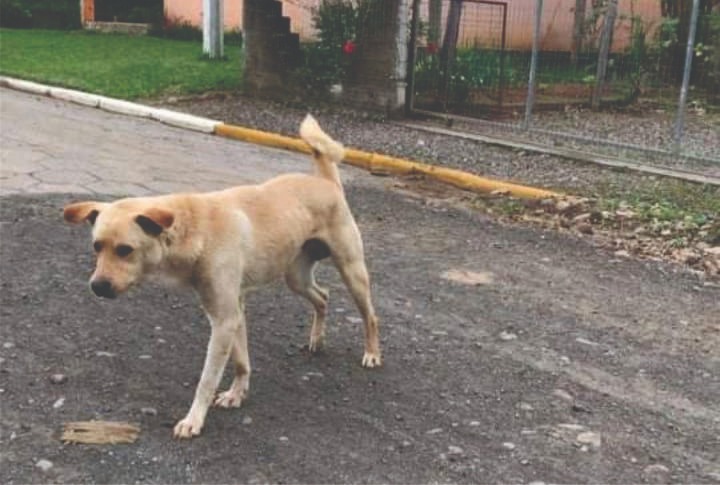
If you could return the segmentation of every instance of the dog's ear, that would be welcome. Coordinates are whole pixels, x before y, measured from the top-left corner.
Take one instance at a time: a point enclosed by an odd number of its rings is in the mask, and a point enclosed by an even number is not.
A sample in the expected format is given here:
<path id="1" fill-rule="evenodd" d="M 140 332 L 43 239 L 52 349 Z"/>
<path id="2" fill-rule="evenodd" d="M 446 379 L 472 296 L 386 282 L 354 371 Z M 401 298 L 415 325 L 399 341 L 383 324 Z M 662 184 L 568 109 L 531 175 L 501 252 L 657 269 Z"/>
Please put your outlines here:
<path id="1" fill-rule="evenodd" d="M 136 223 L 142 228 L 145 233 L 152 236 L 158 236 L 165 230 L 169 229 L 172 225 L 174 221 L 174 216 L 172 212 L 168 210 L 159 208 L 151 208 L 146 210 L 135 218 Z"/>
<path id="2" fill-rule="evenodd" d="M 86 221 L 88 222 L 93 225 L 100 211 L 105 204 L 93 201 L 87 201 L 83 202 L 79 202 L 67 205 L 64 209 L 63 215 L 66 222 L 77 224 Z"/>

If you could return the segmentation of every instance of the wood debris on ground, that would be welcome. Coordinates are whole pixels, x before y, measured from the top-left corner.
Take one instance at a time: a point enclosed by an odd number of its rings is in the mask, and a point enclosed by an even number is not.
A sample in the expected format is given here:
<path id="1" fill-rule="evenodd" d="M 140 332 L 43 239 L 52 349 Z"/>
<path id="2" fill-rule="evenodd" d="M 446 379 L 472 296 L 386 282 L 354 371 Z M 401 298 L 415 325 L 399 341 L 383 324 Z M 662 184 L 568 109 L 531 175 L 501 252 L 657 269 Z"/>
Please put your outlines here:
<path id="1" fill-rule="evenodd" d="M 91 421 L 65 422 L 61 440 L 66 443 L 99 444 L 112 444 L 131 443 L 135 442 L 141 429 L 138 425 L 126 422 L 120 422 L 98 421 L 93 420 Z"/>

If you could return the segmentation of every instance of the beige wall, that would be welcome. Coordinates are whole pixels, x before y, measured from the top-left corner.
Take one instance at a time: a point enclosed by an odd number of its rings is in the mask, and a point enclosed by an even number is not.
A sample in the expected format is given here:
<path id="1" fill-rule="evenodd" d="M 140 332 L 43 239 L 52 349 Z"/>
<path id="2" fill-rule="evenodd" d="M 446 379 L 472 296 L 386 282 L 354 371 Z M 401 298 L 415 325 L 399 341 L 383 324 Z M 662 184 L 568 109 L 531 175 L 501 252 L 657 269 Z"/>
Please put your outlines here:
<path id="1" fill-rule="evenodd" d="M 459 42 L 463 45 L 499 46 L 501 35 L 502 17 L 500 8 L 465 0 Z M 544 7 L 541 31 L 541 50 L 569 51 L 572 36 L 575 0 L 544 0 Z M 630 34 L 630 25 L 629 16 L 638 15 L 645 21 L 647 31 L 653 32 L 660 20 L 660 8 L 658 0 L 619 0 L 619 13 L 613 46 L 613 51 L 622 51 L 627 47 Z M 532 42 L 533 22 L 535 0 L 506 0 L 508 5 L 507 28 L 507 49 L 530 50 Z M 317 7 L 321 0 L 295 0 L 291 2 L 283 2 L 283 13 L 291 19 L 292 31 L 299 34 L 302 40 L 312 40 L 315 34 L 312 24 L 312 8 Z M 200 27 L 202 16 L 202 0 L 165 0 L 166 14 L 170 17 L 188 21 Z M 225 0 L 224 7 L 225 26 L 226 30 L 242 28 L 242 0 Z M 423 0 L 421 6 L 423 19 L 427 20 L 427 0 Z M 446 16 L 449 2 L 444 1 L 444 16 Z M 588 0 L 588 11 L 592 1 Z"/>
<path id="2" fill-rule="evenodd" d="M 499 47 L 502 29 L 502 10 L 500 6 L 483 4 L 466 0 L 464 4 L 459 43 L 466 46 L 479 45 L 485 47 Z M 544 5 L 541 24 L 541 50 L 558 51 L 569 51 L 572 38 L 575 0 L 544 0 Z M 646 31 L 654 31 L 660 20 L 660 2 L 656 0 L 619 0 L 618 17 L 613 46 L 613 51 L 621 51 L 627 47 L 630 35 L 630 16 L 639 15 L 645 23 Z M 535 0 L 506 0 L 507 5 L 506 44 L 508 49 L 531 50 L 534 22 Z M 427 21 L 428 0 L 423 0 L 421 6 L 422 18 Z M 444 2 L 443 15 L 443 26 L 447 13 L 449 2 Z M 592 1 L 588 0 L 588 15 Z"/>
<path id="3" fill-rule="evenodd" d="M 169 19 L 189 22 L 193 25 L 200 27 L 202 24 L 202 10 L 203 0 L 164 0 L 165 14 Z M 224 24 L 226 30 L 239 29 L 242 24 L 242 0 L 225 0 L 223 5 L 224 11 Z"/>
<path id="4" fill-rule="evenodd" d="M 321 0 L 299 0 L 294 2 L 283 2 L 283 14 L 291 19 L 292 31 L 299 34 L 303 40 L 312 39 L 315 33 L 312 27 L 311 9 L 319 4 Z M 166 15 L 170 18 L 188 22 L 199 27 L 202 23 L 202 0 L 164 0 Z M 242 18 L 243 0 L 224 0 L 224 25 L 226 30 L 238 29 L 242 28 Z"/>

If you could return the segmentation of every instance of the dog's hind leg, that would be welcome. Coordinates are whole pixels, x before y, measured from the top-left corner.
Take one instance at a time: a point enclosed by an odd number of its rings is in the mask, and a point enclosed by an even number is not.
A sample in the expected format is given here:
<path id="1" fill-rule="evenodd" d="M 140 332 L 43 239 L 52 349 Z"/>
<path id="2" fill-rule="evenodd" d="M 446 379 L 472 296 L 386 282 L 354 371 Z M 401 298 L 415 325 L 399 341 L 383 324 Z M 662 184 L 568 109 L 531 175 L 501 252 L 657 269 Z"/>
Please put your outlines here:
<path id="1" fill-rule="evenodd" d="M 382 362 L 379 341 L 379 325 L 371 299 L 369 276 L 364 260 L 363 247 L 359 231 L 355 223 L 345 225 L 338 230 L 335 238 L 331 241 L 330 246 L 334 263 L 338 269 L 359 310 L 364 321 L 364 355 L 362 361 L 362 366 L 370 368 L 380 366 Z"/>
<path id="2" fill-rule="evenodd" d="M 231 350 L 231 355 L 234 365 L 235 376 L 229 389 L 223 392 L 219 393 L 214 402 L 215 406 L 226 408 L 235 407 L 239 407 L 246 396 L 249 389 L 249 383 L 251 371 L 247 341 L 247 333 L 244 315 L 245 314 L 244 299 L 240 298 L 240 315 L 241 321 L 237 328 Z"/>
<path id="3" fill-rule="evenodd" d="M 317 285 L 314 276 L 314 271 L 316 264 L 316 255 L 309 251 L 305 250 L 293 261 L 285 275 L 285 277 L 288 287 L 293 291 L 309 300 L 314 307 L 313 318 L 308 347 L 311 353 L 317 351 L 323 343 L 325 336 L 325 321 L 329 296 L 326 290 Z"/>

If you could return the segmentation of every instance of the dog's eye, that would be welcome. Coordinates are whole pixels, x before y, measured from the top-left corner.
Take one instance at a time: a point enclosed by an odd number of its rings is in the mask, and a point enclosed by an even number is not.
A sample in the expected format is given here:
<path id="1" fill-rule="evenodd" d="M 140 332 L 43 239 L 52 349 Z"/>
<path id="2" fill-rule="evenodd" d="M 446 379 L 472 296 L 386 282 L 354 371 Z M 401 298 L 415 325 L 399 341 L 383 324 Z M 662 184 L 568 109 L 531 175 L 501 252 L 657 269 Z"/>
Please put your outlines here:
<path id="1" fill-rule="evenodd" d="M 95 241 L 93 244 L 93 248 L 96 253 L 99 253 L 102 249 L 102 243 L 99 241 Z"/>
<path id="2" fill-rule="evenodd" d="M 116 254 L 120 257 L 126 257 L 130 255 L 133 251 L 134 250 L 131 246 L 122 244 L 124 245 L 118 245 L 116 248 Z"/>

